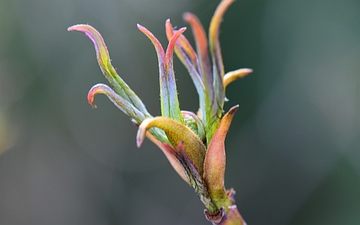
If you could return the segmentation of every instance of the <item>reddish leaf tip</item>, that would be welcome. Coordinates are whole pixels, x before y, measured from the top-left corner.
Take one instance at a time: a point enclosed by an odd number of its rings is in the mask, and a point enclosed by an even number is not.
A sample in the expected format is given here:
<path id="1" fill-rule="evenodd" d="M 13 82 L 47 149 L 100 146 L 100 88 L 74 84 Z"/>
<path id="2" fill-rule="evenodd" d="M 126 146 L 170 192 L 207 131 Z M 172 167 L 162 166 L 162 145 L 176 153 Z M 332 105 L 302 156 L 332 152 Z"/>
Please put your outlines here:
<path id="1" fill-rule="evenodd" d="M 144 122 L 143 120 L 142 124 L 140 124 L 137 134 L 136 139 L 136 143 L 138 148 L 140 148 L 145 138 L 146 132 L 147 132 L 146 128 L 146 124 L 144 128 Z M 147 125 L 147 122 L 146 123 Z"/>
<path id="2" fill-rule="evenodd" d="M 230 116 L 231 115 L 235 114 L 235 113 L 239 107 L 239 105 L 236 105 L 231 108 L 230 109 L 228 112 Z"/>
<path id="3" fill-rule="evenodd" d="M 77 29 L 75 28 L 79 25 L 74 25 L 69 27 L 68 26 L 67 31 L 72 31 Z"/>
<path id="4" fill-rule="evenodd" d="M 87 100 L 88 98 L 88 102 L 94 109 L 98 107 L 94 104 L 94 98 L 97 93 L 96 92 L 96 87 L 95 89 L 94 87 L 90 89 L 88 93 Z"/>
<path id="5" fill-rule="evenodd" d="M 139 24 L 137 24 L 137 28 L 140 30 L 147 29 L 145 27 Z"/>
<path id="6" fill-rule="evenodd" d="M 140 148 L 143 142 L 144 138 L 144 135 L 146 134 L 143 134 L 139 135 L 139 131 L 136 139 L 136 141 L 137 147 Z"/>

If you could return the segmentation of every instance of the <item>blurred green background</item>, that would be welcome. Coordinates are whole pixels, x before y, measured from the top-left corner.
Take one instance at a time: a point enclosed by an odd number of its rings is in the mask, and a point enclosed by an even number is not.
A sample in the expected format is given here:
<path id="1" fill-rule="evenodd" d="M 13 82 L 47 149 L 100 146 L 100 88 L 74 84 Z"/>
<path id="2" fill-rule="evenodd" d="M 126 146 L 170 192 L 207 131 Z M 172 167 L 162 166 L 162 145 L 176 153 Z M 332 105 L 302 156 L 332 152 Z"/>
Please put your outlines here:
<path id="1" fill-rule="evenodd" d="M 219 1 L 211 0 L 151 0 L 61 0 L 0 0 L 0 224 L 175 224 L 209 224 L 203 216 L 203 206 L 191 188 L 178 177 L 160 151 L 147 140 L 139 150 L 135 144 L 136 127 L 104 96 L 96 96 L 97 109 L 93 110 L 86 100 L 87 92 L 92 85 L 106 81 L 98 67 L 92 42 L 82 34 L 66 31 L 67 27 L 79 23 L 89 23 L 101 32 L 108 46 L 114 65 L 121 76 L 143 100 L 153 115 L 160 115 L 157 58 L 151 42 L 136 29 L 136 23 L 142 24 L 154 33 L 165 46 L 166 42 L 164 23 L 168 17 L 176 27 L 187 26 L 181 19 L 183 12 L 189 11 L 198 15 L 206 28 Z M 228 86 L 226 109 L 236 104 L 240 105 L 226 141 L 228 161 L 225 186 L 237 190 L 236 200 L 241 213 L 249 225 L 279 225 L 360 224 L 360 0 L 338 0 L 264 1 L 237 0 L 226 13 L 221 30 L 221 41 L 226 72 L 243 67 L 254 68 L 254 73 Z M 177 59 L 175 65 L 181 109 L 197 111 L 197 95 L 189 76 Z M 185 34 L 191 36 L 190 28 Z"/>

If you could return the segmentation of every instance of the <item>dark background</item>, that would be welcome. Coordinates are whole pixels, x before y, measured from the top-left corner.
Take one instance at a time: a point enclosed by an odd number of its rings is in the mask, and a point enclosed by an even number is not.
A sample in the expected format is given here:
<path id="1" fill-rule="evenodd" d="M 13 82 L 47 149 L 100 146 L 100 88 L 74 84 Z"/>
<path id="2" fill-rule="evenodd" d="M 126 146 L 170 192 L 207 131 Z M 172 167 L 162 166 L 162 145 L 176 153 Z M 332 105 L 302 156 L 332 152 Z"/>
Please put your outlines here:
<path id="1" fill-rule="evenodd" d="M 160 151 L 148 141 L 138 150 L 135 143 L 136 127 L 104 96 L 96 96 L 97 109 L 93 110 L 86 100 L 87 91 L 98 82 L 106 82 L 98 67 L 92 42 L 82 34 L 66 31 L 67 27 L 79 23 L 89 23 L 101 32 L 108 46 L 114 65 L 121 76 L 143 100 L 152 115 L 160 115 L 157 58 L 151 42 L 136 28 L 136 23 L 142 24 L 154 33 L 165 46 L 166 42 L 164 23 L 168 17 L 176 27 L 187 26 L 181 19 L 183 12 L 190 11 L 198 15 L 206 28 L 219 1 L 163 0 L 107 0 L 101 1 L 62 0 L 0 0 L 0 224 L 137 224 L 208 224 L 203 215 L 203 206 L 191 188 L 178 177 Z M 226 188 L 233 187 L 237 191 L 236 200 L 241 213 L 249 225 L 279 225 L 360 224 L 360 2 L 355 0 L 341 0 L 263 1 L 237 0 L 226 13 L 221 29 L 221 39 L 225 69 L 229 71 L 243 67 L 253 68 L 255 73 L 228 86 L 226 109 L 236 104 L 240 105 L 226 141 L 228 159 L 227 163 Z M 189 77 L 181 64 L 176 59 L 175 66 L 181 109 L 197 111 L 197 95 Z M 185 34 L 190 38 L 192 34 L 189 28 Z"/>

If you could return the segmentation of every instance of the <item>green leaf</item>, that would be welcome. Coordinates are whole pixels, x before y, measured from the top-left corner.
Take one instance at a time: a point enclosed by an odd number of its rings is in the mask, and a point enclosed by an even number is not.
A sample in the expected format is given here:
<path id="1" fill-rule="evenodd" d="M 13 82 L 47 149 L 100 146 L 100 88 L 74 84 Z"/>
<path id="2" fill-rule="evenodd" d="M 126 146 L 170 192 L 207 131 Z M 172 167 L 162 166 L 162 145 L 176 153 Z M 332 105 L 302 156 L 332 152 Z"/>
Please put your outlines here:
<path id="1" fill-rule="evenodd" d="M 183 121 L 180 110 L 179 103 L 177 95 L 177 91 L 175 78 L 173 66 L 173 53 L 175 45 L 177 39 L 187 28 L 182 28 L 176 32 L 170 40 L 167 48 L 166 52 L 165 52 L 157 38 L 148 30 L 144 27 L 138 24 L 138 29 L 146 35 L 150 39 L 154 46 L 157 53 L 159 65 L 160 94 L 161 108 L 162 116 L 174 119 L 175 120 L 181 122 Z"/>
<path id="2" fill-rule="evenodd" d="M 145 107 L 145 106 L 140 99 L 121 78 L 117 73 L 111 63 L 110 56 L 104 41 L 100 33 L 96 29 L 89 25 L 83 24 L 78 24 L 80 25 L 75 25 L 68 28 L 68 31 L 78 31 L 86 34 L 90 39 L 93 43 L 96 51 L 97 60 L 100 67 L 104 75 L 114 89 L 116 93 L 133 105 L 140 111 L 144 114 L 150 116 Z"/>

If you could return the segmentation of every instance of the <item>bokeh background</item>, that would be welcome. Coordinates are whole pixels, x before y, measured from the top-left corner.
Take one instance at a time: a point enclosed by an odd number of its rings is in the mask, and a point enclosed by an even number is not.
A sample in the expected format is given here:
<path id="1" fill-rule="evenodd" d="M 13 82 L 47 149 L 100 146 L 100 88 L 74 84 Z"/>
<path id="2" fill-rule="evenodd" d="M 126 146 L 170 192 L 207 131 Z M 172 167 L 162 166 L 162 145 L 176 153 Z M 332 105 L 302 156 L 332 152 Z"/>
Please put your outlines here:
<path id="1" fill-rule="evenodd" d="M 86 100 L 87 92 L 92 85 L 106 81 L 97 65 L 93 45 L 83 34 L 66 31 L 67 27 L 79 23 L 89 23 L 101 32 L 108 46 L 114 65 L 121 76 L 143 100 L 153 115 L 159 115 L 159 96 L 157 58 L 151 42 L 136 28 L 136 22 L 144 25 L 166 45 L 164 22 L 169 17 L 177 27 L 186 26 L 181 17 L 184 11 L 196 13 L 207 28 L 219 0 L 171 0 L 86 0 L 0 0 L 0 224 L 74 224 L 103 225 L 118 224 L 198 224 L 208 224 L 203 215 L 203 206 L 191 188 L 178 177 L 160 151 L 147 140 L 139 150 L 135 144 L 136 127 L 104 96 L 96 96 L 97 109 L 93 110 Z M 238 207 L 248 224 L 265 225 L 336 224 L 351 225 L 360 223 L 360 0 L 341 0 L 263 1 L 237 0 L 226 13 L 221 30 L 221 41 L 226 72 L 243 67 L 254 68 L 254 73 L 228 86 L 226 109 L 236 104 L 240 105 L 226 141 L 228 161 L 225 186 L 235 188 Z M 184 67 L 176 60 L 175 65 L 181 109 L 196 111 L 198 102 L 195 89 Z M 191 37 L 190 28 L 185 35 Z"/>

